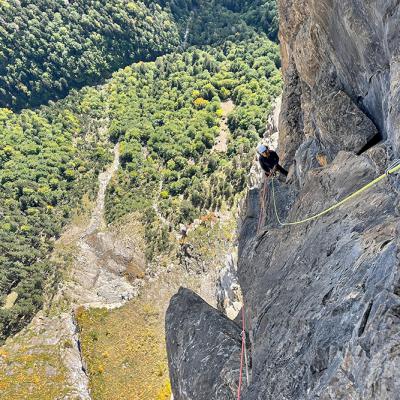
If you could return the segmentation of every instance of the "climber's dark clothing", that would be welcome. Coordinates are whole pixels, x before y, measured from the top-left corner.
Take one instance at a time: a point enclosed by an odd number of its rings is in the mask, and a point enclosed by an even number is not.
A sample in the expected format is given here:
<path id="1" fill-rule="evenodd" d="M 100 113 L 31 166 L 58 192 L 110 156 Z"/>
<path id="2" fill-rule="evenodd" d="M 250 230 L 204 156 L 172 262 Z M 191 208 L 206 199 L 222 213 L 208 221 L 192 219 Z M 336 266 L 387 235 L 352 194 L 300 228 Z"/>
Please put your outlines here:
<path id="1" fill-rule="evenodd" d="M 285 176 L 288 176 L 288 171 L 283 168 L 283 167 L 278 164 L 277 164 L 276 168 L 279 172 Z"/>
<path id="2" fill-rule="evenodd" d="M 259 156 L 259 162 L 262 168 L 266 173 L 266 174 L 270 174 L 272 172 L 274 168 L 284 175 L 285 176 L 289 175 L 288 174 L 288 173 L 284 168 L 279 165 L 279 157 L 276 152 L 273 151 L 269 151 L 269 155 L 266 157 L 262 155 Z"/>

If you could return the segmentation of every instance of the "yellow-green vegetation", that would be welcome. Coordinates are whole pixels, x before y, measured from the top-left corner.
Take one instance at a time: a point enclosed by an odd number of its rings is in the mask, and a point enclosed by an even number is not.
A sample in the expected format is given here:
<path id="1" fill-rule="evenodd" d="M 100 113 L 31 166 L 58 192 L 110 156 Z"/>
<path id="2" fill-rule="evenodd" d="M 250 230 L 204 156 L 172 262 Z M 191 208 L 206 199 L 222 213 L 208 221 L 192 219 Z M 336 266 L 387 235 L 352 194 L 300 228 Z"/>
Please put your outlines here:
<path id="1" fill-rule="evenodd" d="M 5 309 L 9 309 L 12 308 L 16 301 L 18 297 L 18 293 L 13 291 L 13 292 L 10 293 L 6 298 L 5 304 L 3 308 Z"/>
<path id="2" fill-rule="evenodd" d="M 181 223 L 188 224 L 206 214 L 234 204 L 234 199 L 244 188 L 253 146 L 263 133 L 272 101 L 282 89 L 278 46 L 265 35 L 274 31 L 275 5 L 273 0 L 210 0 L 76 1 L 68 3 L 51 0 L 17 1 L 0 1 L 0 12 L 4 21 L 0 29 L 0 105 L 18 109 L 27 105 L 37 105 L 70 93 L 65 99 L 34 110 L 24 110 L 17 114 L 6 108 L 0 108 L 0 342 L 25 326 L 42 306 L 45 287 L 54 287 L 63 264 L 49 258 L 55 242 L 85 193 L 91 198 L 96 191 L 97 174 L 110 160 L 108 139 L 120 142 L 121 167 L 107 194 L 106 215 L 108 223 L 120 220 L 124 215 L 137 211 L 145 228 L 147 260 L 176 251 L 170 240 Z M 220 104 L 230 98 L 237 106 L 227 119 L 231 135 L 226 152 L 213 152 L 213 146 L 218 135 L 221 113 Z M 104 87 L 87 87 L 79 91 L 69 89 L 97 82 L 119 67 L 138 60 L 144 60 L 118 71 Z M 199 46 L 181 49 L 179 35 L 188 25 L 190 33 L 186 44 Z M 18 295 L 12 307 L 3 308 L 11 292 Z"/>
<path id="3" fill-rule="evenodd" d="M 168 380 L 158 394 L 156 398 L 156 400 L 170 400 L 172 392 L 171 389 L 171 385 L 169 381 L 170 380 Z"/>
<path id="4" fill-rule="evenodd" d="M 18 346 L 14 346 L 7 351 L 8 347 L 0 348 L 0 400 L 18 399 L 41 400 L 52 400 L 63 397 L 67 392 L 66 385 L 66 372 L 63 366 L 58 346 L 55 345 L 26 348 L 23 344 Z"/>
<path id="5" fill-rule="evenodd" d="M 195 219 L 211 211 L 218 211 L 226 204 L 232 207 L 236 195 L 241 193 L 246 185 L 246 177 L 251 163 L 253 147 L 265 130 L 266 120 L 274 99 L 280 92 L 281 86 L 278 47 L 265 36 L 253 34 L 250 39 L 235 43 L 228 41 L 223 45 L 201 50 L 192 48 L 181 54 L 173 54 L 158 58 L 154 63 L 138 63 L 115 74 L 109 86 L 111 126 L 110 138 L 121 143 L 121 169 L 109 188 L 106 207 L 106 218 L 110 223 L 135 210 L 140 212 L 145 226 L 148 246 L 146 254 L 149 260 L 160 253 L 170 251 L 169 232 L 182 224 L 189 224 Z M 228 125 L 231 133 L 226 152 L 216 152 L 212 150 L 219 133 L 221 114 L 221 102 L 229 98 L 236 104 L 235 110 L 228 116 Z M 167 223 L 160 228 L 154 223 L 160 218 L 153 206 L 156 201 L 159 205 L 158 211 Z"/>
<path id="6" fill-rule="evenodd" d="M 80 334 L 83 353 L 89 371 L 91 393 L 93 400 L 115 400 L 120 399 L 145 400 L 164 399 L 169 390 L 165 383 L 168 378 L 166 354 L 164 340 L 164 331 L 160 311 L 153 305 L 142 301 L 138 299 L 117 310 L 110 311 L 102 309 L 86 310 L 82 308 L 77 310 L 77 319 L 80 329 Z"/>
<path id="7" fill-rule="evenodd" d="M 212 213 L 207 214 L 201 217 L 202 223 L 194 230 L 189 232 L 188 236 L 184 241 L 190 243 L 195 248 L 197 253 L 201 254 L 201 257 L 204 262 L 214 265 L 220 265 L 224 261 L 218 259 L 221 254 L 223 258 L 230 248 L 231 248 L 236 237 L 236 229 L 237 225 L 234 217 L 225 211 L 225 213 L 218 214 Z"/>

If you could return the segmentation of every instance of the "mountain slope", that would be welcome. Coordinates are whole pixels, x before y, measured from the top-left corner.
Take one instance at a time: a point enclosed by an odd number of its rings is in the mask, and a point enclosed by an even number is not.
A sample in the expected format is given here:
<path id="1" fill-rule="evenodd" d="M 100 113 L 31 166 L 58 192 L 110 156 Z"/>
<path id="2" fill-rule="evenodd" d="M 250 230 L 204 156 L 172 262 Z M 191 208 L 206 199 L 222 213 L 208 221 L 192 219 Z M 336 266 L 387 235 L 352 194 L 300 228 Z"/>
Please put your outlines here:
<path id="1" fill-rule="evenodd" d="M 0 213 L 3 218 L 0 222 L 0 341 L 6 341 L 0 349 L 0 398 L 89 397 L 89 390 L 98 399 L 125 398 L 133 395 L 146 399 L 166 399 L 170 393 L 163 329 L 165 311 L 170 296 L 183 284 L 199 292 L 215 305 L 219 270 L 235 255 L 235 214 L 242 195 L 255 144 L 263 134 L 274 98 L 282 91 L 278 46 L 269 40 L 260 26 L 244 19 L 247 7 L 233 11 L 214 1 L 178 1 L 168 2 L 77 2 L 0 2 L 8 21 L 0 30 L 7 44 L 1 51 L 16 57 L 5 69 L 6 99 L 15 109 L 49 102 L 35 111 L 23 110 L 19 113 L 0 109 Z M 121 65 L 125 66 L 99 87 L 72 88 L 100 82 Z M 181 47 L 172 48 L 179 36 L 186 41 Z M 38 25 L 38 16 L 49 22 L 42 30 Z M 34 66 L 32 75 L 26 65 L 30 63 Z M 47 101 L 67 95 L 62 101 Z M 136 58 L 141 61 L 125 67 Z M 88 52 L 76 53 L 83 46 Z"/>
<path id="2" fill-rule="evenodd" d="M 185 30 L 194 14 L 200 19 L 210 18 L 214 21 L 206 26 L 223 41 L 226 34 L 216 27 L 221 23 L 235 28 L 244 35 L 252 25 L 269 34 L 270 38 L 276 39 L 276 18 L 275 1 L 244 2 L 240 7 L 235 7 L 235 13 L 229 11 L 226 7 L 231 5 L 212 0 L 194 1 L 190 0 L 157 1 L 119 0 L 112 3 L 103 0 L 89 1 L 60 2 L 52 0 L 36 0 L 32 2 L 9 0 L 2 0 L 0 4 L 1 25 L 0 34 L 0 106 L 18 110 L 29 107 L 35 107 L 66 96 L 71 89 L 100 83 L 118 69 L 137 61 L 152 61 L 158 56 L 178 50 L 184 41 Z M 203 45 L 209 42 L 203 37 L 204 25 L 192 25 L 191 43 Z M 258 13 L 259 8 L 264 11 Z"/>
<path id="3" fill-rule="evenodd" d="M 99 171 L 109 160 L 107 139 L 105 126 L 108 122 L 102 118 L 103 108 L 93 109 L 82 116 L 81 111 L 89 96 L 94 103 L 96 96 L 89 89 L 74 97 L 74 101 L 36 112 L 25 111 L 18 115 L 4 109 L 0 111 L 0 206 L 2 217 L 0 224 L 0 292 L 3 305 L 13 296 L 13 301 L 0 309 L 0 340 L 4 339 L 28 323 L 36 311 L 42 306 L 44 288 L 47 282 L 59 279 L 61 271 L 48 257 L 54 245 L 54 240 L 60 233 L 65 223 L 69 221 L 74 209 L 79 208 L 84 194 L 92 197 L 96 189 L 96 176 Z"/>
<path id="4" fill-rule="evenodd" d="M 271 182 L 250 191 L 241 231 L 238 273 L 244 296 L 244 304 L 251 354 L 251 383 L 243 389 L 242 399 L 371 399 L 394 400 L 398 398 L 400 365 L 398 328 L 400 323 L 399 270 L 399 175 L 389 177 L 342 207 L 318 219 L 296 226 L 279 226 L 276 221 Z M 397 26 L 400 10 L 398 2 L 384 1 L 359 2 L 280 0 L 279 5 L 281 19 L 280 32 L 284 87 L 280 127 L 279 152 L 290 171 L 288 183 L 275 182 L 278 213 L 283 221 L 296 221 L 317 213 L 357 190 L 384 172 L 389 164 L 399 156 L 399 96 L 399 30 Z M 167 316 L 167 340 L 175 400 L 197 398 L 186 393 L 205 393 L 204 398 L 212 397 L 214 388 L 223 386 L 235 372 L 236 388 L 238 383 L 237 361 L 232 361 L 221 370 L 221 363 L 210 363 L 208 371 L 222 371 L 217 377 L 201 383 L 184 373 L 186 359 L 194 371 L 206 357 L 215 361 L 214 355 L 205 351 L 220 346 L 218 333 L 227 331 L 229 323 L 215 310 L 208 329 L 214 333 L 215 340 L 197 336 L 195 331 L 175 332 L 182 320 L 188 326 L 195 326 L 203 321 L 203 315 L 192 314 L 183 316 L 174 312 L 174 303 L 190 303 L 193 297 L 183 290 L 173 300 Z M 226 346 L 218 350 L 228 358 L 238 352 L 238 346 Z M 226 398 L 236 399 L 235 392 Z M 183 364 L 176 368 L 177 360 Z"/>
<path id="5" fill-rule="evenodd" d="M 35 112 L 23 111 L 16 115 L 6 109 L 2 110 L 0 149 L 0 200 L 4 217 L 1 227 L 0 292 L 2 303 L 8 305 L 0 310 L 1 340 L 23 327 L 42 305 L 44 287 L 49 278 L 58 280 L 57 266 L 47 260 L 54 242 L 85 192 L 94 195 L 96 182 L 93 178 L 110 159 L 111 141 L 121 141 L 121 169 L 107 194 L 107 220 L 112 222 L 130 212 L 140 210 L 146 229 L 149 261 L 159 251 L 168 251 L 171 229 L 220 207 L 224 201 L 232 204 L 235 195 L 242 190 L 251 147 L 262 132 L 271 101 L 280 91 L 279 58 L 276 45 L 244 23 L 245 42 L 233 37 L 215 48 L 191 49 L 180 55 L 179 51 L 150 63 L 140 63 L 119 72 L 103 87 L 74 91 L 64 100 L 39 109 Z M 2 78 L 10 90 L 20 90 L 26 77 L 37 89 L 38 103 L 45 102 L 48 97 L 61 94 L 50 85 L 57 84 L 56 74 L 67 82 L 62 94 L 78 82 L 66 77 L 73 70 L 82 85 L 93 81 L 84 74 L 96 70 L 95 80 L 130 60 L 137 39 L 141 44 L 139 58 L 152 58 L 160 52 L 170 52 L 178 36 L 174 23 L 168 22 L 170 5 L 177 14 L 176 4 L 153 5 L 121 2 L 112 5 L 99 2 L 85 3 L 75 2 L 65 6 L 51 2 L 25 3 L 2 2 L 3 18 L 8 21 L 2 29 L 6 45 L 2 50 L 13 57 L 12 71 L 5 66 Z M 221 116 L 220 101 L 230 97 L 238 104 L 228 121 L 233 134 L 226 154 L 211 151 L 217 134 Z M 207 14 L 211 2 L 189 3 L 175 19 L 185 21 L 188 10 Z M 95 57 L 93 68 L 86 68 L 84 73 L 75 66 L 85 66 L 85 55 L 91 55 L 91 50 L 104 53 L 106 57 Z M 100 41 L 85 41 L 89 51 L 82 53 L 74 50 L 90 32 Z M 171 226 L 160 227 L 154 205 L 158 205 L 162 217 L 167 218 Z M 55 50 L 38 55 L 34 51 L 38 43 Z M 15 96 L 20 105 L 31 103 L 28 97 L 16 91 Z M 38 16 L 52 21 L 43 29 L 38 28 Z M 49 79 L 50 86 L 35 86 L 34 80 Z M 34 75 L 23 72 L 33 57 Z M 99 59 L 112 62 L 107 68 L 94 65 Z M 152 10 L 154 21 L 144 18 Z M 159 29 L 163 33 L 153 39 Z M 61 49 L 62 57 L 54 57 Z"/>

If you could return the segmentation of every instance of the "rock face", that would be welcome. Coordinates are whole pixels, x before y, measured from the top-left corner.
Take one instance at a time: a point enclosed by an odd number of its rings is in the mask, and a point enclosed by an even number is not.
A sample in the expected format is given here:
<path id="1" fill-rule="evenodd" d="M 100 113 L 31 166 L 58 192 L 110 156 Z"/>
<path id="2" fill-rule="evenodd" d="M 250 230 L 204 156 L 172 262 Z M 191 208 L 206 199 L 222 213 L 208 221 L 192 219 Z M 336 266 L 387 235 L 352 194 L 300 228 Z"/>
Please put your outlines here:
<path id="1" fill-rule="evenodd" d="M 178 293 L 172 299 L 166 317 L 167 348 L 169 361 L 171 382 L 174 389 L 174 400 L 199 400 L 236 399 L 240 361 L 241 339 L 241 329 L 232 321 L 209 305 L 192 291 L 181 288 Z"/>
<path id="2" fill-rule="evenodd" d="M 93 307 L 99 307 L 116 308 L 121 306 L 129 300 L 137 295 L 141 282 L 136 278 L 143 278 L 146 266 L 144 261 L 145 257 L 142 251 L 136 249 L 135 241 L 125 237 L 122 232 L 112 233 L 107 230 L 104 214 L 106 190 L 109 183 L 119 167 L 119 143 L 114 147 L 114 162 L 110 167 L 99 175 L 99 188 L 95 206 L 92 212 L 91 220 L 77 242 L 78 250 L 71 280 L 66 286 L 65 291 L 72 303 Z"/>
<path id="3" fill-rule="evenodd" d="M 241 224 L 238 272 L 243 295 L 252 354 L 252 380 L 242 393 L 242 400 L 281 399 L 294 400 L 317 399 L 396 400 L 400 398 L 400 306 L 399 177 L 391 176 L 334 212 L 302 225 L 281 227 L 276 223 L 270 183 L 265 191 L 255 188 L 249 192 L 247 211 Z M 291 173 L 289 183 L 275 182 L 278 214 L 285 221 L 295 221 L 319 212 L 358 189 L 385 171 L 389 163 L 400 154 L 400 28 L 400 4 L 398 0 L 343 1 L 339 0 L 280 0 L 282 63 L 285 82 L 280 120 L 279 152 Z M 179 389 L 184 386 L 188 393 L 196 393 L 199 380 L 212 398 L 225 399 L 214 390 L 224 380 L 214 381 L 222 367 L 213 359 L 217 341 L 210 336 L 206 343 L 201 338 L 202 352 L 197 351 L 199 338 L 186 326 L 175 328 L 174 335 L 167 328 L 167 341 L 175 340 L 185 351 L 184 356 L 198 362 L 207 358 L 202 375 L 194 380 L 175 362 L 170 362 L 173 390 L 179 399 L 192 399 Z M 191 323 L 201 329 L 212 331 L 224 325 L 219 318 L 210 318 L 199 309 Z M 225 370 L 237 371 L 234 348 L 227 345 L 218 349 L 228 355 Z M 260 228 L 260 197 L 262 193 L 261 203 L 266 211 Z M 178 351 L 169 345 L 170 359 L 177 359 Z M 206 379 L 214 377 L 207 386 Z"/>
<path id="4" fill-rule="evenodd" d="M 226 258 L 225 267 L 220 272 L 217 287 L 217 301 L 218 309 L 231 319 L 235 319 L 238 315 L 242 307 L 242 296 L 240 286 L 237 280 L 237 253 L 230 253 Z"/>
<path id="5" fill-rule="evenodd" d="M 271 217 L 260 235 L 254 234 L 254 219 L 246 219 L 241 240 L 239 272 L 248 317 L 250 321 L 253 350 L 253 380 L 244 399 L 396 399 L 399 390 L 400 358 L 397 349 L 400 342 L 398 336 L 400 317 L 398 310 L 400 305 L 398 263 L 399 246 L 397 229 L 400 221 L 397 210 L 398 197 L 388 181 L 345 206 L 338 211 L 316 221 L 296 227 L 277 227 Z M 310 173 L 287 217 L 291 222 L 320 210 L 336 198 L 341 198 L 372 179 L 377 169 L 369 157 L 356 157 L 352 154 L 341 152 L 332 164 Z M 278 208 L 283 210 L 287 204 L 283 199 Z M 273 206 L 269 196 L 269 207 Z"/>
<path id="6" fill-rule="evenodd" d="M 398 27 L 400 8 L 397 0 L 348 1 L 332 0 L 279 0 L 279 8 L 281 20 L 280 35 L 283 70 L 285 77 L 285 86 L 280 128 L 281 138 L 281 147 L 288 156 L 287 162 L 291 162 L 291 159 L 304 138 L 313 138 L 316 142 L 320 152 L 326 154 L 331 161 L 340 150 L 361 151 L 371 140 L 390 139 L 396 151 L 400 150 L 399 114 L 400 116 L 399 81 L 400 31 Z"/>

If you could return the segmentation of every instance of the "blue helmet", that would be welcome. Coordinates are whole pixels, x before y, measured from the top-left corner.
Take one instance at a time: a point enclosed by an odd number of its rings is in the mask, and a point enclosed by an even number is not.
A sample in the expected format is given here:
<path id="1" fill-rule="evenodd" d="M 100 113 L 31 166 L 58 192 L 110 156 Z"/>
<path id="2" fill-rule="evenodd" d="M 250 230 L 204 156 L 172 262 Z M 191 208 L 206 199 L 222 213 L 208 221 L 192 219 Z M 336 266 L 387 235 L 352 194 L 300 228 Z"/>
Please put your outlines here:
<path id="1" fill-rule="evenodd" d="M 257 147 L 257 151 L 260 155 L 261 154 L 269 150 L 268 147 L 262 144 L 258 146 Z"/>

